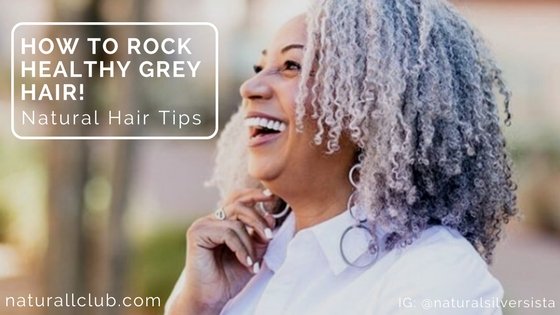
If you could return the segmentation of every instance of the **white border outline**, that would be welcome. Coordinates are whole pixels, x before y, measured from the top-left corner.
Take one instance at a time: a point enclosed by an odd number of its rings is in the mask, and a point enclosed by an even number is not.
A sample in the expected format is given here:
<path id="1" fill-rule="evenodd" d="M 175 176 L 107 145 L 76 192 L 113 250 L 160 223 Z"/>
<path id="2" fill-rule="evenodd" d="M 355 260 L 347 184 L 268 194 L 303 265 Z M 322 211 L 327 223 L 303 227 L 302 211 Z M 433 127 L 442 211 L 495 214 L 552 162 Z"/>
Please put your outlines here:
<path id="1" fill-rule="evenodd" d="M 11 131 L 14 136 L 21 140 L 208 140 L 213 138 L 217 135 L 219 127 L 219 33 L 217 27 L 213 24 L 209 22 L 20 22 L 15 24 L 11 31 Z M 22 136 L 17 133 L 15 129 L 14 80 L 14 38 L 15 30 L 21 26 L 42 26 L 45 25 L 60 25 L 64 26 L 81 25 L 116 25 L 120 26 L 151 25 L 162 25 L 171 26 L 175 25 L 186 26 L 209 26 L 214 30 L 215 34 L 215 127 L 214 132 L 208 136 Z"/>

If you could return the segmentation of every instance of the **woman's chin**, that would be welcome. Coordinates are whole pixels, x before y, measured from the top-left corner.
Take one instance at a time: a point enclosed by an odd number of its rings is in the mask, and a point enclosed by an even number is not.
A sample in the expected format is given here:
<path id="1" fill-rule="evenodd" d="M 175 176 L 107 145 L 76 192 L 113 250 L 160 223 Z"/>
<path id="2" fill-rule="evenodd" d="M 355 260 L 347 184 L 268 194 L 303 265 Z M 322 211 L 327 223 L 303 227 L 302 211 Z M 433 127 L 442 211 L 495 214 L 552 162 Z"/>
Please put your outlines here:
<path id="1" fill-rule="evenodd" d="M 278 172 L 277 172 L 270 168 L 269 164 L 268 167 L 263 167 L 253 166 L 249 165 L 249 168 L 248 173 L 251 177 L 263 182 L 269 182 L 273 180 L 278 177 Z"/>
<path id="2" fill-rule="evenodd" d="M 274 177 L 268 174 L 264 173 L 257 173 L 249 172 L 249 174 L 251 177 L 256 179 L 262 182 L 269 182 L 274 179 Z"/>

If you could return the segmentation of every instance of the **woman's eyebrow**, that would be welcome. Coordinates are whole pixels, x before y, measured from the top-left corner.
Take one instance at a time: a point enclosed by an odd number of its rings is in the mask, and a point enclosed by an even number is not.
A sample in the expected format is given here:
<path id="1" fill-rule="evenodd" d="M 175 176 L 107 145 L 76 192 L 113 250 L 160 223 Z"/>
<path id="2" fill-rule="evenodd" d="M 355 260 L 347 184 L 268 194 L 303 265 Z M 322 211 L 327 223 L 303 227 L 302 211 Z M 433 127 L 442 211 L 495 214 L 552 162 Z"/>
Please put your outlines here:
<path id="1" fill-rule="evenodd" d="M 281 53 L 284 53 L 288 51 L 288 50 L 295 49 L 303 49 L 304 47 L 304 45 L 300 44 L 291 44 L 286 46 L 281 49 Z"/>
<path id="2" fill-rule="evenodd" d="M 290 44 L 282 48 L 280 52 L 283 54 L 284 53 L 289 50 L 294 49 L 303 49 L 304 47 L 304 45 L 300 44 Z M 261 51 L 261 53 L 264 57 L 267 53 L 267 50 L 265 49 Z"/>

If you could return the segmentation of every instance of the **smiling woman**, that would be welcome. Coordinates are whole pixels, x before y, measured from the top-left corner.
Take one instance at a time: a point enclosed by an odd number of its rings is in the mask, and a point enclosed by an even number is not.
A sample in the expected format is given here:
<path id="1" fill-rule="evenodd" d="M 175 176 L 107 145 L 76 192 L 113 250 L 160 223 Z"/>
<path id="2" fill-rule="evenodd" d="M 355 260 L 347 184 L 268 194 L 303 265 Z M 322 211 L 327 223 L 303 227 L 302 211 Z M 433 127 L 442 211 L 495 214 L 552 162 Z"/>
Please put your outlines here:
<path id="1" fill-rule="evenodd" d="M 497 102 L 492 90 L 496 87 L 505 97 L 505 109 L 509 123 L 509 94 L 495 65 L 479 36 L 449 4 L 442 0 L 411 1 L 399 0 L 316 1 L 307 13 L 291 20 L 278 31 L 254 68 L 256 74 L 240 87 L 243 104 L 221 135 L 214 181 L 223 195 L 218 211 L 196 221 L 187 232 L 187 256 L 185 268 L 166 305 L 166 314 L 456 314 L 501 314 L 499 299 L 504 295 L 500 283 L 486 270 L 503 224 L 516 213 L 515 189 L 499 123 Z M 457 308 L 425 308 L 422 301 L 458 301 Z"/>

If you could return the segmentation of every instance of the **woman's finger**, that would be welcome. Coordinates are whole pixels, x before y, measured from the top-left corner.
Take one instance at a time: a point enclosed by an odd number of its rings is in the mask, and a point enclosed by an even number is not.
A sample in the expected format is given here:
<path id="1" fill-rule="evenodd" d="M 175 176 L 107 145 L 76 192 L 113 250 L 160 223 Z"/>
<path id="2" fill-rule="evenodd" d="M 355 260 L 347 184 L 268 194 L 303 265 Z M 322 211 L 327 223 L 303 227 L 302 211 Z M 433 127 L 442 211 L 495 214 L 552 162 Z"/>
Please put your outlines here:
<path id="1" fill-rule="evenodd" d="M 236 203 L 229 206 L 227 212 L 228 217 L 234 220 L 238 220 L 242 222 L 249 227 L 256 231 L 262 240 L 266 242 L 272 238 L 272 230 L 275 225 L 275 220 L 270 216 L 272 219 L 267 219 L 265 215 L 258 211 L 241 203 Z"/>
<path id="2" fill-rule="evenodd" d="M 248 189 L 243 189 L 232 192 L 224 201 L 224 204 L 227 204 L 233 202 L 242 198 L 249 195 L 253 195 L 257 196 L 261 195 L 263 196 L 267 196 L 269 195 L 265 193 L 265 190 L 254 188 L 246 188 Z"/>
<path id="3" fill-rule="evenodd" d="M 266 192 L 262 190 L 255 190 L 257 191 L 252 191 L 242 195 L 237 198 L 236 201 L 238 201 L 250 206 L 253 206 L 257 204 L 255 203 L 262 202 L 267 202 L 272 201 L 276 198 L 270 193 Z"/>
<path id="4" fill-rule="evenodd" d="M 212 250 L 221 245 L 225 245 L 233 252 L 240 263 L 246 266 L 250 267 L 256 259 L 252 258 L 255 256 L 255 251 L 248 235 L 244 228 L 242 223 L 234 223 L 237 221 L 224 220 L 226 221 L 215 221 L 210 224 L 201 224 L 188 233 L 188 238 L 195 238 L 195 242 L 197 246 L 208 250 Z"/>
<path id="5" fill-rule="evenodd" d="M 258 204 L 262 202 L 270 202 L 275 200 L 275 198 L 269 190 L 249 189 L 242 190 L 232 193 L 223 204 L 222 208 L 226 213 L 226 218 L 231 218 L 234 213 L 234 209 L 241 205 L 252 210 L 263 219 L 270 229 L 274 229 L 276 221 L 272 215 L 266 211 L 260 211 Z"/>
<path id="6" fill-rule="evenodd" d="M 237 237 L 243 244 L 252 260 L 255 261 L 256 259 L 256 253 L 255 248 L 253 242 L 254 242 L 246 229 L 244 223 L 240 221 L 234 220 L 226 220 L 222 222 L 232 231 L 235 232 Z"/>
<path id="7" fill-rule="evenodd" d="M 274 198 L 269 190 L 255 189 L 246 189 L 237 191 L 229 195 L 222 203 L 224 205 L 240 201 L 250 206 L 254 205 L 256 202 L 267 201 L 272 201 Z"/>

